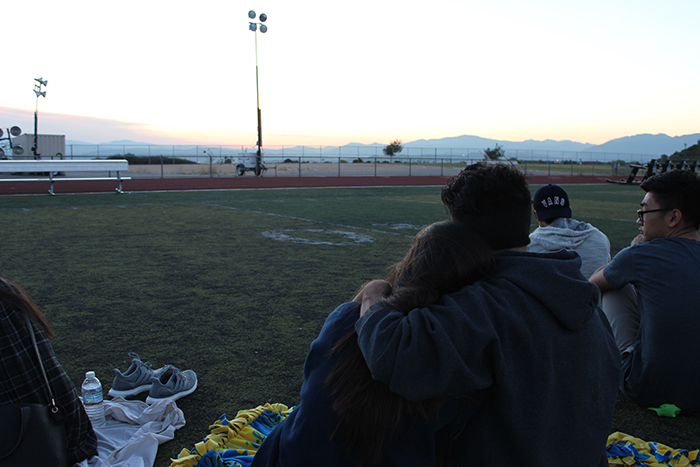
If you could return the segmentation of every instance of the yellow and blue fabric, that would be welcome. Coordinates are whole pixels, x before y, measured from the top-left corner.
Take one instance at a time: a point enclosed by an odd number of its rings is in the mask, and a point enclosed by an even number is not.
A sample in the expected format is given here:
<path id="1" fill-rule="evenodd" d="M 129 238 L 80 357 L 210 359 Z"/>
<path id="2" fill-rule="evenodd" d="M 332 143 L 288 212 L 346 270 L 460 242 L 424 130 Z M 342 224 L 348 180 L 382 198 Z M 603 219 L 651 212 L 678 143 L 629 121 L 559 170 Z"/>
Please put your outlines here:
<path id="1" fill-rule="evenodd" d="M 700 466 L 700 450 L 674 449 L 656 442 L 647 442 L 621 432 L 615 432 L 609 436 L 606 448 L 609 466 L 638 466 L 661 467 L 671 467 Z"/>
<path id="2" fill-rule="evenodd" d="M 252 409 L 239 411 L 235 419 L 228 420 L 225 413 L 209 427 L 210 433 L 191 450 L 183 449 L 177 459 L 172 459 L 171 467 L 249 467 L 257 450 L 272 430 L 295 409 L 279 403 L 262 405 Z"/>

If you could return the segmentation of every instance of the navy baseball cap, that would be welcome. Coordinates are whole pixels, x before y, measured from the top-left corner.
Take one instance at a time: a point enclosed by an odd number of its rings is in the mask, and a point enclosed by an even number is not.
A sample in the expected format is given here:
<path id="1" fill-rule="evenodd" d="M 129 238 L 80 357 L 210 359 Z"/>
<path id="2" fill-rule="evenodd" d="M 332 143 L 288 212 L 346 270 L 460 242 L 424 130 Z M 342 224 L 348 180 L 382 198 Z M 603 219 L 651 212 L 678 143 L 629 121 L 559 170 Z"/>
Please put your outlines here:
<path id="1" fill-rule="evenodd" d="M 549 184 L 539 188 L 535 193 L 533 200 L 533 205 L 539 220 L 546 221 L 559 217 L 572 218 L 572 212 L 570 207 L 568 195 L 564 189 L 557 185 Z"/>

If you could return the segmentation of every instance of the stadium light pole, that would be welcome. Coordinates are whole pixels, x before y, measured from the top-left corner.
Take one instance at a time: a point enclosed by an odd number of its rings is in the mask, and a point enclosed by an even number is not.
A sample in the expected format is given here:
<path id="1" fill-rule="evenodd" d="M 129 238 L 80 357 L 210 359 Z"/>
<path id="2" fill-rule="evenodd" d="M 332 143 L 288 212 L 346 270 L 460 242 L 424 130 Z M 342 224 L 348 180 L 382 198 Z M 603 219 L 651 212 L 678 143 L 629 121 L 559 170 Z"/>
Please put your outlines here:
<path id="1" fill-rule="evenodd" d="M 36 82 L 34 87 L 34 91 L 36 95 L 36 104 L 34 116 L 34 140 L 32 150 L 34 159 L 40 159 L 40 154 L 37 153 L 38 139 L 37 135 L 38 129 L 38 101 L 40 96 L 46 97 L 46 91 L 42 91 L 42 86 L 47 86 L 48 80 L 43 80 L 43 78 L 35 79 Z"/>
<path id="2" fill-rule="evenodd" d="M 257 34 L 258 26 L 261 33 L 267 33 L 267 26 L 263 24 L 267 19 L 267 15 L 263 13 L 259 17 L 259 23 L 254 21 L 249 21 L 249 30 L 253 31 L 255 36 L 255 50 L 256 72 L 256 87 L 257 109 L 257 121 L 258 139 L 257 144 L 258 148 L 256 157 L 255 172 L 255 176 L 259 176 L 263 173 L 261 169 L 262 163 L 262 138 L 261 115 L 259 96 L 258 64 L 257 51 Z M 256 16 L 255 11 L 251 10 L 247 13 L 250 20 L 255 20 Z"/>

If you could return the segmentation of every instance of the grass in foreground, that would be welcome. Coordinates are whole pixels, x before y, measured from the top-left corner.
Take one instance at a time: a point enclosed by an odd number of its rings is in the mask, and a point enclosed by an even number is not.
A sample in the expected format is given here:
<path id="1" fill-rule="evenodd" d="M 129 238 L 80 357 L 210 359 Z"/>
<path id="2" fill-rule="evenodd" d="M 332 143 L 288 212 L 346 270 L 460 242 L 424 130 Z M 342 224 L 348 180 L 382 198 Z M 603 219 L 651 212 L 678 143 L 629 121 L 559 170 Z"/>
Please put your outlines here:
<path id="1" fill-rule="evenodd" d="M 126 354 L 132 350 L 157 367 L 167 363 L 198 372 L 199 387 L 193 394 L 178 401 L 188 424 L 177 432 L 175 440 L 161 447 L 155 466 L 168 466 L 170 457 L 200 441 L 215 418 L 267 402 L 298 403 L 304 357 L 329 312 L 351 296 L 364 281 L 385 276 L 386 267 L 402 258 L 416 232 L 424 225 L 446 218 L 437 187 L 413 188 L 311 189 L 128 194 L 13 197 L 0 198 L 0 230 L 4 244 L 0 252 L 0 274 L 22 284 L 46 313 L 57 335 L 53 342 L 60 361 L 77 386 L 87 370 L 95 370 L 106 390 L 111 386 L 114 368 L 126 369 L 131 361 Z M 567 186 L 576 218 L 593 223 L 609 235 L 615 254 L 637 234 L 634 218 L 642 193 L 638 186 Z M 697 428 L 686 435 L 660 430 L 666 438 L 652 437 L 658 424 L 652 411 L 641 427 L 637 421 L 647 414 L 621 401 L 618 430 L 677 447 L 694 448 L 689 441 L 700 439 Z M 277 240 L 282 234 L 307 243 Z M 683 421 L 669 420 L 674 427 Z"/>

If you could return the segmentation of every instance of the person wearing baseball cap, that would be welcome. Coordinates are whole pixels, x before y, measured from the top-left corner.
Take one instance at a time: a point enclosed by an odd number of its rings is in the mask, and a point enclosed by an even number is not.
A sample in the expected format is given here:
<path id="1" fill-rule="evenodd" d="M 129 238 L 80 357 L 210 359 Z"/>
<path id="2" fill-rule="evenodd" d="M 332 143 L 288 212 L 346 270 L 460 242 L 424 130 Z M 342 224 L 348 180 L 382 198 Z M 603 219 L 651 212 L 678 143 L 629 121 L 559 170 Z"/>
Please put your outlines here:
<path id="1" fill-rule="evenodd" d="M 539 188 L 535 193 L 533 200 L 534 213 L 538 223 L 539 227 L 530 234 L 530 243 L 528 247 L 529 252 L 544 253 L 555 252 L 563 249 L 574 251 L 580 255 L 582 263 L 581 270 L 584 277 L 589 278 L 597 269 L 610 261 L 610 242 L 606 235 L 590 224 L 573 219 L 569 196 L 563 188 L 554 184 L 549 184 Z"/>

